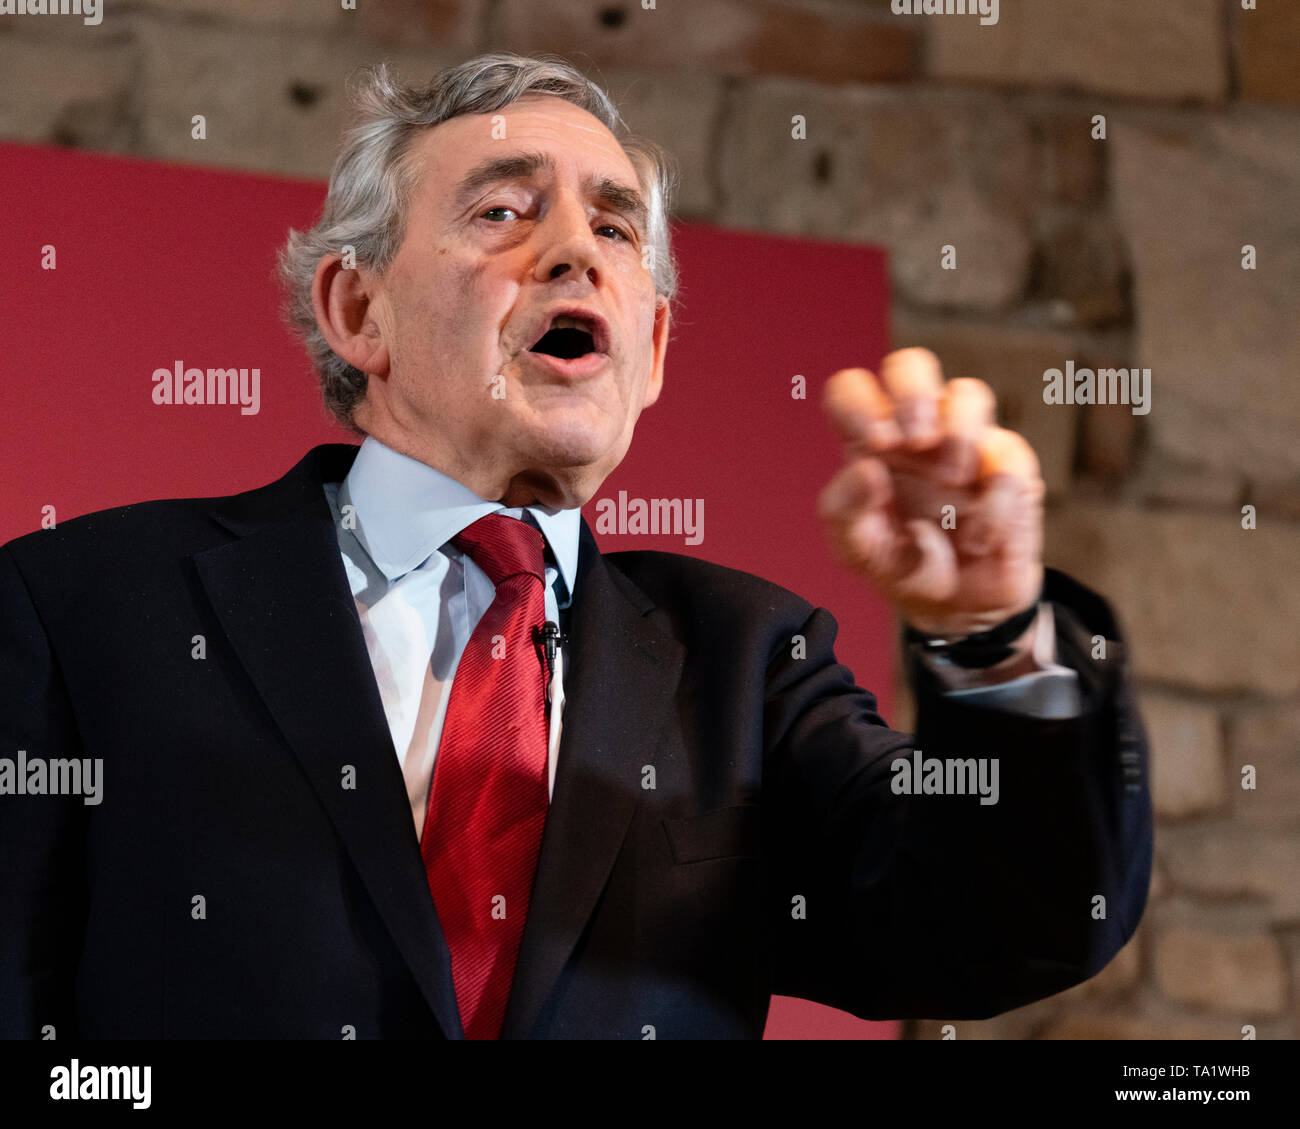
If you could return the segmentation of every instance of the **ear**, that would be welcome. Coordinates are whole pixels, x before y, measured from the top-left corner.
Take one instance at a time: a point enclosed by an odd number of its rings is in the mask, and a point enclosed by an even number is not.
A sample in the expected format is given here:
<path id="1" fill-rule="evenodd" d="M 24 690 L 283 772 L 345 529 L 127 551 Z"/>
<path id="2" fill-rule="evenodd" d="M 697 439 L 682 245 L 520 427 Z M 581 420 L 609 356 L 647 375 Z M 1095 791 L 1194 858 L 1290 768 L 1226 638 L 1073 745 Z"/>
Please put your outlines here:
<path id="1" fill-rule="evenodd" d="M 312 283 L 311 298 L 316 322 L 331 349 L 354 367 L 370 375 L 387 376 L 391 358 L 374 309 L 377 298 L 374 292 L 375 275 L 362 268 L 344 269 L 339 255 L 326 255 L 318 262 Z"/>
<path id="2" fill-rule="evenodd" d="M 653 358 L 652 369 L 642 407 L 649 407 L 657 401 L 662 390 L 664 375 L 665 358 L 669 337 L 671 315 L 669 299 L 659 295 L 656 299 L 655 321 L 652 332 L 653 350 Z"/>

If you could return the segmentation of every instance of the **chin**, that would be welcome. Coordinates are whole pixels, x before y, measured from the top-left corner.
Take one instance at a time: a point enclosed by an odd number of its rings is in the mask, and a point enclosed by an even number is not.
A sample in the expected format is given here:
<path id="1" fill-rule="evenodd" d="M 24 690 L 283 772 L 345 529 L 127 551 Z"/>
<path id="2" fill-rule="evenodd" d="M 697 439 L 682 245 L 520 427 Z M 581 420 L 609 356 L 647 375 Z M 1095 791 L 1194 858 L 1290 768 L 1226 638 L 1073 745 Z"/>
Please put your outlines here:
<path id="1" fill-rule="evenodd" d="M 595 428 L 583 420 L 569 418 L 552 421 L 544 428 L 529 436 L 527 441 L 521 445 L 531 456 L 530 460 L 559 468 L 576 468 L 606 463 L 619 445 L 619 438 L 607 425 Z M 619 450 L 616 460 L 622 458 Z"/>

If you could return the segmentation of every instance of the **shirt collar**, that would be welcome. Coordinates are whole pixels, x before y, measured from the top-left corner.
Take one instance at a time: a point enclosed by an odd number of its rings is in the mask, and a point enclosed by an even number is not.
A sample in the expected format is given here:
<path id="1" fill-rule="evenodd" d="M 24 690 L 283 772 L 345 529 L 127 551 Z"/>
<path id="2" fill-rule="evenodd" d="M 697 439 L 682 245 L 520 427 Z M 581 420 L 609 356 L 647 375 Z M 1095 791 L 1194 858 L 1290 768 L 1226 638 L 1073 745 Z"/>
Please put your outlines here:
<path id="1" fill-rule="evenodd" d="M 367 435 L 343 484 L 344 494 L 355 508 L 356 534 L 373 561 L 391 583 L 420 565 L 451 539 L 483 515 L 499 512 L 518 518 L 531 517 L 549 545 L 570 599 L 576 577 L 581 517 L 579 508 L 560 509 L 539 505 L 511 508 L 480 498 L 466 486 L 430 466 L 398 452 Z"/>

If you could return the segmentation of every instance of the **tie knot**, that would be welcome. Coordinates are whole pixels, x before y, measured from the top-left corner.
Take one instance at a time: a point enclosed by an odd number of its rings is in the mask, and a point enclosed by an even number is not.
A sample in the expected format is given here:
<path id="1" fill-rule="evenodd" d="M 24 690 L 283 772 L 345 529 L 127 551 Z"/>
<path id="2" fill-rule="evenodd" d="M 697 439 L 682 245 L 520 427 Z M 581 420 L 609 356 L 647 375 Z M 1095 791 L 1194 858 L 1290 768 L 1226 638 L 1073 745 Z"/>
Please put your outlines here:
<path id="1" fill-rule="evenodd" d="M 452 544 L 471 557 L 496 586 L 513 575 L 529 574 L 544 582 L 544 537 L 540 531 L 524 521 L 496 513 L 477 520 L 452 539 Z"/>

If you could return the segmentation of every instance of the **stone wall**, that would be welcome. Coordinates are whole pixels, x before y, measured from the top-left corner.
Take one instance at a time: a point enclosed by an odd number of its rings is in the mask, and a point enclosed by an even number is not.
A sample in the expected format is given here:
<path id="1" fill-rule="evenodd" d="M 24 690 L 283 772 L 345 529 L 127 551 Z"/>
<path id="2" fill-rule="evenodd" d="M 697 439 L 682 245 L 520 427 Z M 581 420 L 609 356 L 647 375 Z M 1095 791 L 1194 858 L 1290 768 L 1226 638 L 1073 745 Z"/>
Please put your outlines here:
<path id="1" fill-rule="evenodd" d="M 411 78 L 488 48 L 564 54 L 606 83 L 635 129 L 669 144 L 683 165 L 682 217 L 768 231 L 885 245 L 892 256 L 895 343 L 934 347 L 950 374 L 981 376 L 1000 393 L 1003 422 L 1024 431 L 1039 450 L 1049 487 L 1049 559 L 1113 599 L 1132 642 L 1153 747 L 1158 859 L 1147 915 L 1134 942 L 1095 980 L 1057 998 L 981 1023 L 958 1023 L 958 1037 L 1240 1037 L 1247 1024 L 1263 1039 L 1300 1035 L 1300 381 L 1300 332 L 1300 4 L 1233 0 L 1002 0 L 994 27 L 967 16 L 893 16 L 888 0 L 661 0 L 650 10 L 635 0 L 359 0 L 353 12 L 330 0 L 106 0 L 103 24 L 90 29 L 70 17 L 0 16 L 0 137 L 309 177 L 328 174 L 342 118 L 341 82 L 355 64 L 387 57 Z M 1045 406 L 1041 374 L 1064 365 L 1152 369 L 1152 408 Z M 190 139 L 191 114 L 207 115 L 207 140 Z M 937 1037 L 938 1022 L 912 1025 L 916 1037 Z M 807 139 L 792 139 L 792 116 L 804 115 Z M 956 249 L 956 270 L 940 265 L 944 245 Z M 1244 506 L 1254 507 L 1256 529 L 1242 528 Z M 1254 247 L 1255 270 L 1242 269 L 1245 246 Z M 1258 786 L 1241 787 L 1249 765 Z"/>

